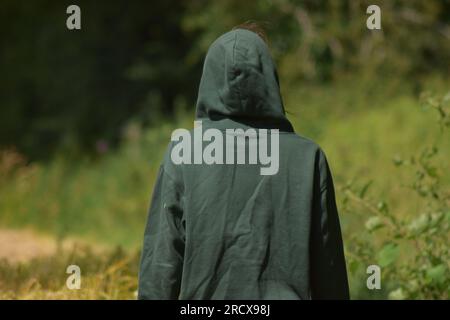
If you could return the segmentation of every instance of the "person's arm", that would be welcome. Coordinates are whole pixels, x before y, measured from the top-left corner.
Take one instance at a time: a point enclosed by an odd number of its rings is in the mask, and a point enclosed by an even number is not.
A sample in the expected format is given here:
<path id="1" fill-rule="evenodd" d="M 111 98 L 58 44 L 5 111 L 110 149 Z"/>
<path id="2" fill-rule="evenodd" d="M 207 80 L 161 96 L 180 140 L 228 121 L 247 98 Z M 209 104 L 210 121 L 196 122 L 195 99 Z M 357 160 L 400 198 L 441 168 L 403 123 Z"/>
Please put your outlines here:
<path id="1" fill-rule="evenodd" d="M 311 299 L 349 299 L 349 291 L 345 260 L 340 226 L 335 198 L 334 188 L 331 173 L 324 153 L 319 150 L 316 162 L 316 172 L 314 202 L 314 210 L 312 218 L 310 255 L 311 254 L 310 268 L 311 276 Z"/>
<path id="2" fill-rule="evenodd" d="M 173 178 L 166 173 L 163 166 L 161 166 L 154 189 L 146 227 L 145 230 L 143 247 L 140 266 L 139 276 L 138 299 L 177 299 L 179 295 L 182 272 L 184 249 L 184 235 L 182 199 L 182 192 L 175 182 Z"/>

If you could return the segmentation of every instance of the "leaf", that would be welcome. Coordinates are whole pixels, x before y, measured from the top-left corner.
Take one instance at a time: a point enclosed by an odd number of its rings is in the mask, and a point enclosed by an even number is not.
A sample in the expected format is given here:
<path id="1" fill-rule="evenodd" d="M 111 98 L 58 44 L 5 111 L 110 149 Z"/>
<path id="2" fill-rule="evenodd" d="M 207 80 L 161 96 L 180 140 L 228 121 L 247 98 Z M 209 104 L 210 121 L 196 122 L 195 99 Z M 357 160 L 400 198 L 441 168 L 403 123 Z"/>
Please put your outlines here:
<path id="1" fill-rule="evenodd" d="M 431 218 L 430 227 L 435 227 L 441 224 L 445 217 L 445 213 L 441 211 L 442 212 L 437 212 L 431 215 Z"/>
<path id="2" fill-rule="evenodd" d="M 420 290 L 420 286 L 418 281 L 416 280 L 418 279 L 413 279 L 408 282 L 408 289 L 410 292 L 414 292 L 418 290 Z"/>
<path id="3" fill-rule="evenodd" d="M 399 248 L 397 244 L 391 242 L 387 244 L 381 249 L 381 250 L 378 255 L 378 264 L 382 267 L 386 267 L 390 265 L 395 262 L 398 256 L 399 252 Z"/>
<path id="4" fill-rule="evenodd" d="M 426 276 L 430 282 L 442 284 L 445 280 L 447 278 L 445 277 L 447 269 L 445 265 L 444 264 L 440 264 L 431 268 L 426 271 Z"/>
<path id="5" fill-rule="evenodd" d="M 398 289 L 391 291 L 388 296 L 388 299 L 393 300 L 405 300 L 407 298 L 405 293 L 402 288 L 398 288 Z"/>
<path id="6" fill-rule="evenodd" d="M 429 176 L 433 178 L 436 178 L 438 175 L 437 168 L 435 167 L 430 166 L 426 166 L 425 169 L 428 175 Z"/>
<path id="7" fill-rule="evenodd" d="M 361 190 L 359 196 L 360 198 L 364 198 L 365 195 L 371 185 L 373 181 L 374 180 L 371 180 L 365 184 Z"/>
<path id="8" fill-rule="evenodd" d="M 394 165 L 399 166 L 403 164 L 404 162 L 404 160 L 398 155 L 396 155 L 392 160 L 394 164 Z"/>
<path id="9" fill-rule="evenodd" d="M 377 216 L 373 216 L 366 221 L 365 226 L 368 231 L 374 231 L 384 226 L 384 224 L 381 218 Z"/>
<path id="10" fill-rule="evenodd" d="M 386 215 L 389 211 L 387 203 L 384 201 L 380 201 L 377 205 L 377 207 L 379 211 L 385 213 Z"/>
<path id="11" fill-rule="evenodd" d="M 425 214 L 422 214 L 417 218 L 412 221 L 408 226 L 408 230 L 414 234 L 418 234 L 424 231 L 428 228 L 430 220 L 429 216 Z"/>
<path id="12" fill-rule="evenodd" d="M 442 101 L 445 102 L 450 101 L 450 92 L 449 92 L 443 97 Z"/>

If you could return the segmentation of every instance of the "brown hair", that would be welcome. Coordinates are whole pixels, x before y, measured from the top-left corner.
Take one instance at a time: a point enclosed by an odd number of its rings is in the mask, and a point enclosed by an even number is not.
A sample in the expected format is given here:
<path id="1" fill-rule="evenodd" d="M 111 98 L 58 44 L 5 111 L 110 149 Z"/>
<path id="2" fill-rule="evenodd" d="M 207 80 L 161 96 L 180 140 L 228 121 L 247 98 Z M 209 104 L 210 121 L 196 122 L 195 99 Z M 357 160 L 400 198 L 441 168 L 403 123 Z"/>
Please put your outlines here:
<path id="1" fill-rule="evenodd" d="M 251 21 L 247 21 L 243 23 L 236 26 L 232 28 L 232 30 L 239 29 L 243 29 L 251 31 L 255 33 L 262 38 L 265 43 L 269 44 L 267 35 L 265 30 L 261 24 L 257 22 Z"/>

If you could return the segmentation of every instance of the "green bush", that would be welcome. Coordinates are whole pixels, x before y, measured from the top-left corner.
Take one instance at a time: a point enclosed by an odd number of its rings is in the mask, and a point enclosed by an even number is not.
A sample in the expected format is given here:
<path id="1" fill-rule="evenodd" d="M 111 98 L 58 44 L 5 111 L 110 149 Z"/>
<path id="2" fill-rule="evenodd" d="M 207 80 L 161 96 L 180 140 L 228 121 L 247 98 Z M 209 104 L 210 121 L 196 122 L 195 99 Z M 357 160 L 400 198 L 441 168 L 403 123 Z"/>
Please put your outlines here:
<path id="1" fill-rule="evenodd" d="M 406 187 L 412 190 L 411 197 L 403 200 L 412 202 L 418 200 L 416 210 L 405 216 L 392 211 L 386 200 L 381 199 L 377 201 L 368 197 L 369 189 L 373 183 L 373 179 L 361 187 L 352 182 L 343 188 L 345 212 L 355 214 L 360 213 L 366 219 L 364 226 L 367 232 L 361 231 L 352 235 L 347 243 L 350 271 L 353 275 L 358 274 L 360 283 L 356 296 L 366 297 L 371 295 L 364 286 L 363 275 L 367 266 L 374 264 L 380 265 L 385 289 L 381 292 L 390 299 L 448 299 L 450 287 L 450 275 L 449 271 L 450 253 L 448 247 L 450 231 L 450 188 L 441 178 L 448 168 L 448 163 L 436 157 L 443 146 L 433 144 L 420 147 L 417 152 L 406 159 L 397 156 L 392 160 L 399 169 L 408 169 L 412 176 Z M 429 94 L 423 94 L 422 99 L 424 108 L 436 110 L 439 118 L 438 123 L 443 135 L 448 137 L 448 131 L 450 127 L 450 94 L 439 100 Z"/>

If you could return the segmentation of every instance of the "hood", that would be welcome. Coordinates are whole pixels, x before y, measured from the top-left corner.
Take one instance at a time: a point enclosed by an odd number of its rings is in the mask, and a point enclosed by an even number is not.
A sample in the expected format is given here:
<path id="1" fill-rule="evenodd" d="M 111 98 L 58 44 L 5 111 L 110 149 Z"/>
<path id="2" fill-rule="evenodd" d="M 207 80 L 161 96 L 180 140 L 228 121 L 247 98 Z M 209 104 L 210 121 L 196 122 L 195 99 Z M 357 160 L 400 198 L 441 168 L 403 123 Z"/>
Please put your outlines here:
<path id="1" fill-rule="evenodd" d="M 276 68 L 266 44 L 256 33 L 243 29 L 236 29 L 221 36 L 211 45 L 205 59 L 202 77 L 200 83 L 196 108 L 196 118 L 200 120 L 207 119 L 215 121 L 225 119 L 229 119 L 252 126 L 272 128 L 278 128 L 283 131 L 293 131 L 292 127 L 286 116 L 281 96 Z"/>

